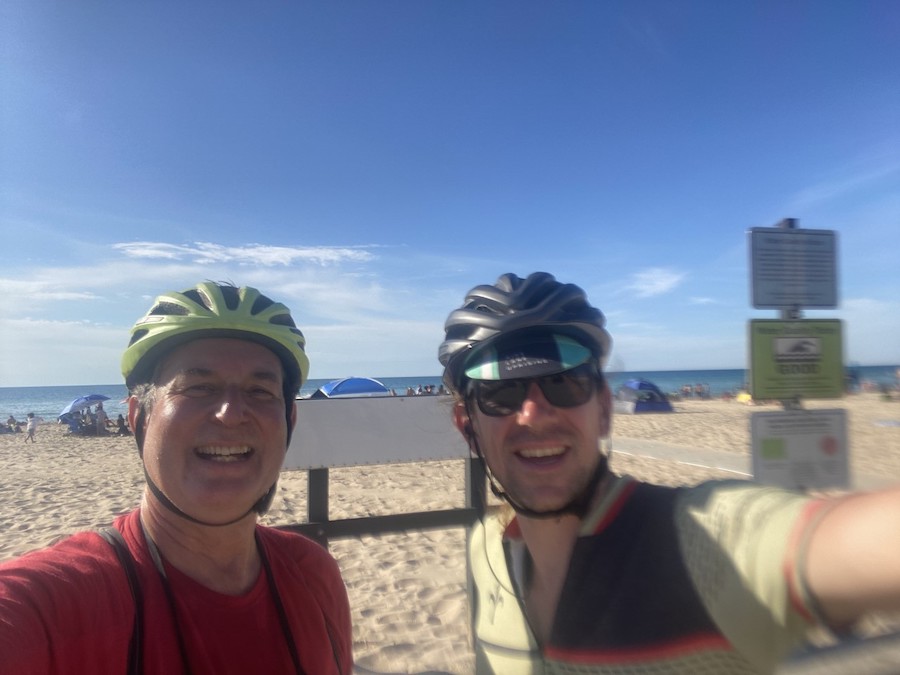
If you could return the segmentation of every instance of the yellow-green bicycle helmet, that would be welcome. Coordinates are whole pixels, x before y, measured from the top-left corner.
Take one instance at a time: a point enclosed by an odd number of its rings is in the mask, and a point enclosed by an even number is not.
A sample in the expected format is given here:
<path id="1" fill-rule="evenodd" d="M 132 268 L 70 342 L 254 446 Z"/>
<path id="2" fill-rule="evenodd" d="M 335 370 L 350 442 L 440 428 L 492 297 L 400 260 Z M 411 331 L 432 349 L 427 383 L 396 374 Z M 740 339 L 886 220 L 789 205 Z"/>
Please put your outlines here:
<path id="1" fill-rule="evenodd" d="M 210 282 L 205 282 L 182 292 L 169 292 L 159 296 L 147 314 L 133 326 L 129 343 L 122 357 L 122 371 L 129 389 L 138 384 L 148 382 L 152 375 L 155 364 L 162 355 L 180 344 L 199 338 L 229 337 L 254 341 L 272 350 L 281 360 L 285 369 L 287 383 L 292 383 L 298 391 L 308 376 L 309 362 L 305 352 L 305 338 L 294 322 L 287 307 L 275 302 L 252 287 L 238 287 Z"/>

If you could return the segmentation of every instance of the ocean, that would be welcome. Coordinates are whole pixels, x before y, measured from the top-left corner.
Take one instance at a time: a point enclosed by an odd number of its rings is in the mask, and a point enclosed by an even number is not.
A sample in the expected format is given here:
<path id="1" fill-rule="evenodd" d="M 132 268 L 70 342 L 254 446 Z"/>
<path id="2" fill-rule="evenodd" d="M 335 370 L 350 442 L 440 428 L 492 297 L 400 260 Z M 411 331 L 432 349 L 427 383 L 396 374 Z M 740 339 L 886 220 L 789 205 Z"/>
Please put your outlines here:
<path id="1" fill-rule="evenodd" d="M 21 422 L 29 411 L 47 422 L 54 422 L 62 409 L 75 398 L 88 394 L 103 394 L 110 398 L 104 402 L 104 408 L 112 420 L 120 413 L 125 414 L 127 410 L 125 402 L 127 390 L 123 384 L 32 387 L 0 387 L 0 423 L 11 415 Z M 607 377 L 614 391 L 629 378 L 643 378 L 655 383 L 664 393 L 678 392 L 683 385 L 703 385 L 712 397 L 718 397 L 725 393 L 737 391 L 743 387 L 748 378 L 746 369 L 722 369 L 718 370 L 647 371 L 610 372 Z M 896 386 L 897 365 L 881 366 L 851 366 L 861 381 L 881 385 Z M 402 396 L 410 386 L 415 390 L 420 386 L 432 385 L 435 391 L 441 383 L 439 375 L 410 377 L 373 377 Z M 308 396 L 331 379 L 315 379 L 307 382 L 301 391 L 301 396 Z"/>

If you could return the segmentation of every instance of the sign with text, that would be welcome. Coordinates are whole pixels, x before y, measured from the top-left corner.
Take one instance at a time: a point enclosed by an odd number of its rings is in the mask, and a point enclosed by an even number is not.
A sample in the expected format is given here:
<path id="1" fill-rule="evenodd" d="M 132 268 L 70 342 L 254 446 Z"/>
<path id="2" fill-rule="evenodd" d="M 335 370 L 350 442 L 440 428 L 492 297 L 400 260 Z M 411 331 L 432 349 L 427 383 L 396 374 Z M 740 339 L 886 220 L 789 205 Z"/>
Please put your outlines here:
<path id="1" fill-rule="evenodd" d="M 844 389 L 842 335 L 842 324 L 840 320 L 804 320 L 788 321 L 759 319 L 750 321 L 750 385 L 753 398 L 759 400 L 771 399 L 784 400 L 799 398 L 841 398 Z"/>
<path id="2" fill-rule="evenodd" d="M 837 306 L 836 231 L 803 229 L 751 228 L 750 239 L 752 277 L 752 306 L 761 309 L 788 309 L 794 307 L 821 308 L 833 308 Z"/>
<path id="3" fill-rule="evenodd" d="M 842 409 L 827 410 L 808 410 L 755 413 L 751 415 L 751 440 L 753 475 L 756 482 L 793 489 L 849 488 L 850 484 L 849 473 L 849 456 L 846 411 Z"/>

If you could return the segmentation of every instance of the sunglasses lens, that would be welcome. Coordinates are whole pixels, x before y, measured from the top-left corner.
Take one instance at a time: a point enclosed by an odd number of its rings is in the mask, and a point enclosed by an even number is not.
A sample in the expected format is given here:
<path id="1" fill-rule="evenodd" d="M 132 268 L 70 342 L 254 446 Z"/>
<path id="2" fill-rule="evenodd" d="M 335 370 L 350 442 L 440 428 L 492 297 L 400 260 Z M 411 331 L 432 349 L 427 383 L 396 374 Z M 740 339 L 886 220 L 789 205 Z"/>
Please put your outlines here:
<path id="1" fill-rule="evenodd" d="M 483 414 L 496 417 L 509 415 L 519 410 L 527 395 L 528 389 L 532 382 L 536 383 L 549 403 L 557 407 L 569 408 L 584 404 L 589 400 L 594 390 L 595 375 L 589 372 L 575 370 L 535 379 L 498 381 L 475 381 L 473 392 L 479 408 Z"/>
<path id="2" fill-rule="evenodd" d="M 476 385 L 475 394 L 479 409 L 487 416 L 507 416 L 519 409 L 525 399 L 527 388 L 524 382 L 520 380 L 509 380 L 494 382 L 480 382 Z"/>
<path id="3" fill-rule="evenodd" d="M 564 373 L 541 379 L 539 383 L 544 396 L 552 405 L 565 408 L 578 406 L 587 402 L 593 392 L 593 378 L 585 374 Z"/>

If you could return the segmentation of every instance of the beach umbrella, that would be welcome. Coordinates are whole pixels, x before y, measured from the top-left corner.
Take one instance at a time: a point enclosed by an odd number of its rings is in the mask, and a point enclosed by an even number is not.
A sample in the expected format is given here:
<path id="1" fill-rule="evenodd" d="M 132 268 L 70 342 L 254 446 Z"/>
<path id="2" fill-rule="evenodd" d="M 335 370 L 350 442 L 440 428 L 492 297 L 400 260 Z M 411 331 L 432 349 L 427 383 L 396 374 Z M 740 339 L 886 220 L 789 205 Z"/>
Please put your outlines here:
<path id="1" fill-rule="evenodd" d="M 390 396 L 390 391 L 384 384 L 377 380 L 365 377 L 350 377 L 331 381 L 321 386 L 311 398 L 363 397 L 380 396 Z"/>
<path id="2" fill-rule="evenodd" d="M 80 411 L 84 409 L 102 402 L 103 401 L 109 400 L 109 397 L 101 394 L 90 394 L 78 397 L 68 404 L 61 412 L 59 418 L 69 413 Z"/>

